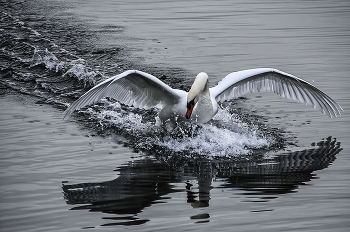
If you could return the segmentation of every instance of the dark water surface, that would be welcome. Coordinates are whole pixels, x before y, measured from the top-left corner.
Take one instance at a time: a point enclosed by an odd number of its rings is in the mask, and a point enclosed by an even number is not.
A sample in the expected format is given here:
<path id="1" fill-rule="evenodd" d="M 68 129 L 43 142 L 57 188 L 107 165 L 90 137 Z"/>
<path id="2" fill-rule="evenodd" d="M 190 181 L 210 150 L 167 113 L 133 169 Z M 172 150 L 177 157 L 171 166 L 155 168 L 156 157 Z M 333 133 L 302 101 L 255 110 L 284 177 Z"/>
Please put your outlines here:
<path id="1" fill-rule="evenodd" d="M 350 80 L 350 5 L 345 1 L 295 1 L 291 3 L 263 1 L 107 1 L 76 1 L 72 0 L 50 1 L 0 1 L 0 152 L 0 231 L 76 231 L 85 230 L 104 231 L 108 230 L 157 231 L 348 231 L 350 227 L 350 145 L 349 94 Z M 224 104 L 216 117 L 208 124 L 167 134 L 154 125 L 157 110 L 139 110 L 107 100 L 74 114 L 70 121 L 62 121 L 62 112 L 69 104 L 99 81 L 128 69 L 139 69 L 160 77 L 172 87 L 188 89 L 197 72 L 206 71 L 211 77 L 211 86 L 230 72 L 257 67 L 274 67 L 293 74 L 311 82 L 333 98 L 345 109 L 341 117 L 331 119 L 311 108 L 268 94 L 253 94 Z"/>

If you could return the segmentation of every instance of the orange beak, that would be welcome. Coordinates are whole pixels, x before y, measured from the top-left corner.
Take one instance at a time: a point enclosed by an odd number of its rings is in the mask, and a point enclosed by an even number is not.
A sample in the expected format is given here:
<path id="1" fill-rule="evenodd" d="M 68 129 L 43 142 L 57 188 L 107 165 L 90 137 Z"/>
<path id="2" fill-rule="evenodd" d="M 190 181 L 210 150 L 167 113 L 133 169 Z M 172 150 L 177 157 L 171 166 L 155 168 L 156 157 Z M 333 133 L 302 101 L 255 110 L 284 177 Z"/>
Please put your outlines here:
<path id="1" fill-rule="evenodd" d="M 187 111 L 185 116 L 187 120 L 188 119 L 192 116 L 191 115 L 194 107 L 194 104 L 190 103 L 189 103 L 187 107 Z"/>

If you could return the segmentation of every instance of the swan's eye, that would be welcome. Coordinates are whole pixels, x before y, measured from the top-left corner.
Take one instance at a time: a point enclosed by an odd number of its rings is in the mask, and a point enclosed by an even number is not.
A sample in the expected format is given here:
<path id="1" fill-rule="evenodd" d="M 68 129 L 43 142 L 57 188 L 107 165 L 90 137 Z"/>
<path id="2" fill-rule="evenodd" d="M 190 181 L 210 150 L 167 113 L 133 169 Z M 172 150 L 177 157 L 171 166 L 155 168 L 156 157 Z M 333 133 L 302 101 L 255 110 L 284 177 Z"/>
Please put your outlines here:
<path id="1" fill-rule="evenodd" d="M 187 103 L 187 109 L 191 109 L 193 105 L 194 106 L 195 105 L 194 100 L 195 99 L 191 100 L 191 101 Z"/>

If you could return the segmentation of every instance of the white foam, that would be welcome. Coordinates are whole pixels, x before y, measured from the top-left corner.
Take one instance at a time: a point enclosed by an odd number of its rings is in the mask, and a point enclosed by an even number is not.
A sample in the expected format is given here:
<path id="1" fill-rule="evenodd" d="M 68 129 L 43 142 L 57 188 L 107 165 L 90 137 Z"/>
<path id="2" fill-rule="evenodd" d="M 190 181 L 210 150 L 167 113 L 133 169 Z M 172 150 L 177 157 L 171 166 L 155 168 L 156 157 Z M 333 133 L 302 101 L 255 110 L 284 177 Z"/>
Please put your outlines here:
<path id="1" fill-rule="evenodd" d="M 178 138 L 174 139 L 169 136 L 166 141 L 162 142 L 165 146 L 176 152 L 187 152 L 189 151 L 200 154 L 214 156 L 234 156 L 251 153 L 252 149 L 256 149 L 265 147 L 269 145 L 268 139 L 261 138 L 257 135 L 256 131 L 243 133 L 239 133 L 232 131 L 228 129 L 220 128 L 209 124 L 205 124 L 200 130 L 196 136 L 190 137 Z"/>
<path id="2" fill-rule="evenodd" d="M 152 122 L 144 122 L 141 115 L 123 110 L 118 103 L 110 104 L 106 102 L 108 109 L 97 112 L 91 109 L 89 111 L 93 117 L 97 117 L 102 125 L 111 124 L 126 131 L 131 134 L 140 138 L 136 147 L 152 149 L 153 144 L 170 151 L 172 153 L 197 154 L 213 157 L 230 157 L 251 154 L 254 149 L 268 148 L 271 144 L 271 139 L 263 136 L 258 129 L 252 128 L 239 121 L 225 109 L 219 111 L 214 120 L 222 119 L 218 128 L 213 122 L 197 126 L 193 126 L 192 130 L 197 132 L 191 134 L 187 129 L 177 128 L 177 134 L 175 137 L 173 133 L 161 133 L 162 128 L 158 127 Z M 185 126 L 191 127 L 189 123 Z M 148 136 L 151 132 L 152 136 Z"/>

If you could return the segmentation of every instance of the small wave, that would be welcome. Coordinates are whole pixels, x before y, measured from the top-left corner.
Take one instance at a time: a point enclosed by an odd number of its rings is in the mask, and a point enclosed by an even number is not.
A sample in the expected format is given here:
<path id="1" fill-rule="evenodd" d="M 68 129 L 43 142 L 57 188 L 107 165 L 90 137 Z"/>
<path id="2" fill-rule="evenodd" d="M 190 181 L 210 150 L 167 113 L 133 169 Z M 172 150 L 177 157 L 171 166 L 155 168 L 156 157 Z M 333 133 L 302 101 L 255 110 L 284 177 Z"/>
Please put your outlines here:
<path id="1" fill-rule="evenodd" d="M 89 70 L 85 65 L 85 60 L 81 59 L 77 59 L 79 60 L 74 60 L 69 63 L 60 63 L 60 66 L 56 68 L 59 69 L 64 69 L 68 67 L 68 70 L 63 74 L 63 78 L 69 76 L 75 78 L 77 78 L 78 81 L 82 81 L 86 85 L 92 86 L 96 85 L 98 79 L 99 80 L 101 76 L 102 78 L 102 74 L 98 72 L 92 71 Z"/>
<path id="2" fill-rule="evenodd" d="M 55 55 L 50 52 L 49 52 L 47 48 L 44 50 L 38 50 L 36 47 L 31 61 L 29 62 L 31 63 L 30 68 L 34 67 L 35 66 L 43 64 L 46 68 L 51 69 L 56 69 L 57 65 L 59 64 L 59 60 L 58 59 Z"/>
<path id="3" fill-rule="evenodd" d="M 83 82 L 85 86 L 92 86 L 96 85 L 97 81 L 101 79 L 102 75 L 101 73 L 90 70 L 85 64 L 85 59 L 80 59 L 72 60 L 68 62 L 61 61 L 52 53 L 48 49 L 42 50 L 35 48 L 33 56 L 31 60 L 23 61 L 29 63 L 30 63 L 30 68 L 40 65 L 43 65 L 47 69 L 56 71 L 56 73 L 62 73 L 62 78 L 67 78 L 67 77 L 78 80 L 78 81 Z"/>

